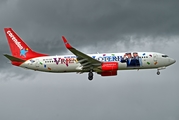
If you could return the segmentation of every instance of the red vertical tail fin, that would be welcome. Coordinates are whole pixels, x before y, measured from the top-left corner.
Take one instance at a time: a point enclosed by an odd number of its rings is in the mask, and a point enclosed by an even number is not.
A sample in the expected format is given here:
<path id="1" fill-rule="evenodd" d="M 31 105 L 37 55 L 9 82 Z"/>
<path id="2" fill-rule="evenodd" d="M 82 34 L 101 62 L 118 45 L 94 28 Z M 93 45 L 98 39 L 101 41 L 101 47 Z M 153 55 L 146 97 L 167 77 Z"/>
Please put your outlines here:
<path id="1" fill-rule="evenodd" d="M 24 60 L 30 59 L 31 58 L 43 56 L 47 56 L 46 54 L 42 54 L 34 51 L 18 36 L 13 30 L 12 28 L 4 28 L 5 33 L 8 41 L 11 52 L 14 57 L 20 58 Z"/>

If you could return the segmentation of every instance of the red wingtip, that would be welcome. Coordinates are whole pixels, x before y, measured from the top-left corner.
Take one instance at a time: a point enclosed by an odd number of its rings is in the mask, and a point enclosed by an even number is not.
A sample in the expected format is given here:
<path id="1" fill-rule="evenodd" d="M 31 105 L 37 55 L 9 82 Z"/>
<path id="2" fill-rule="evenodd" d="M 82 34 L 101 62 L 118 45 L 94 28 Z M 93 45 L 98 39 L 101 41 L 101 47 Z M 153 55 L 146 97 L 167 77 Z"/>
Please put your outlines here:
<path id="1" fill-rule="evenodd" d="M 62 39 L 67 49 L 69 49 L 73 48 L 69 43 L 65 37 L 63 36 L 62 35 Z"/>

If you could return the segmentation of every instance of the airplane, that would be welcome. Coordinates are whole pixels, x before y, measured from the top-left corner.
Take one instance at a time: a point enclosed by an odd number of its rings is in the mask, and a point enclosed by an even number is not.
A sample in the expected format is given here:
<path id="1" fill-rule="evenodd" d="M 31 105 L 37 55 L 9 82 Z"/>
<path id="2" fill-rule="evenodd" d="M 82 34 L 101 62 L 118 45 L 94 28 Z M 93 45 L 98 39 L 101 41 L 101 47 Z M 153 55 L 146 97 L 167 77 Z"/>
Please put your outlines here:
<path id="1" fill-rule="evenodd" d="M 72 55 L 57 55 L 51 56 L 47 54 L 40 53 L 33 50 L 18 36 L 12 28 L 4 28 L 4 29 L 10 49 L 12 55 L 4 54 L 4 56 L 8 58 L 11 62 L 12 65 L 32 70 L 45 72 L 58 73 L 64 73 L 75 72 L 80 74 L 84 73 L 88 73 L 88 78 L 89 80 L 93 80 L 94 73 L 96 73 L 102 76 L 117 76 L 118 69 L 119 70 L 128 70 L 151 69 L 157 69 L 157 75 L 159 75 L 161 70 L 175 63 L 177 61 L 172 58 L 171 59 L 168 55 L 156 52 L 132 52 L 118 53 L 86 54 L 76 49 L 70 45 L 70 44 L 64 36 L 62 36 L 62 39 L 66 48 L 74 54 Z"/>

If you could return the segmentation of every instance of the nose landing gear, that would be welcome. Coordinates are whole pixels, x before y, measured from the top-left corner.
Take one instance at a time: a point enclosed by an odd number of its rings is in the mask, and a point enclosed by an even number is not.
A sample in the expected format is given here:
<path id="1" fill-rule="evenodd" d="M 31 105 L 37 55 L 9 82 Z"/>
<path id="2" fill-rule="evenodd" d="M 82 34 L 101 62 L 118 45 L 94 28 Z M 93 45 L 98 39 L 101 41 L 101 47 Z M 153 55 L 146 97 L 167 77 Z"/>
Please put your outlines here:
<path id="1" fill-rule="evenodd" d="M 165 66 L 163 67 L 159 67 L 157 70 L 157 75 L 160 75 L 160 71 L 158 70 L 162 70 L 167 68 Z"/>
<path id="2" fill-rule="evenodd" d="M 160 71 L 158 69 L 157 71 L 157 75 L 160 75 Z"/>

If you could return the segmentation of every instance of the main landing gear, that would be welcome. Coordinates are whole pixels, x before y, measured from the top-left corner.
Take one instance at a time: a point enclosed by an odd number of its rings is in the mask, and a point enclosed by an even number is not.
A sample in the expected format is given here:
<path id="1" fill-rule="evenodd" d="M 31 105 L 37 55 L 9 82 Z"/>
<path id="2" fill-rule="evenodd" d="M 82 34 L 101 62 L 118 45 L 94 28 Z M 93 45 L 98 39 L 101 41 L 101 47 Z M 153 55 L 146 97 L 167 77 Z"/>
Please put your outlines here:
<path id="1" fill-rule="evenodd" d="M 93 71 L 91 69 L 90 72 L 88 74 L 88 78 L 89 80 L 93 80 Z"/>

